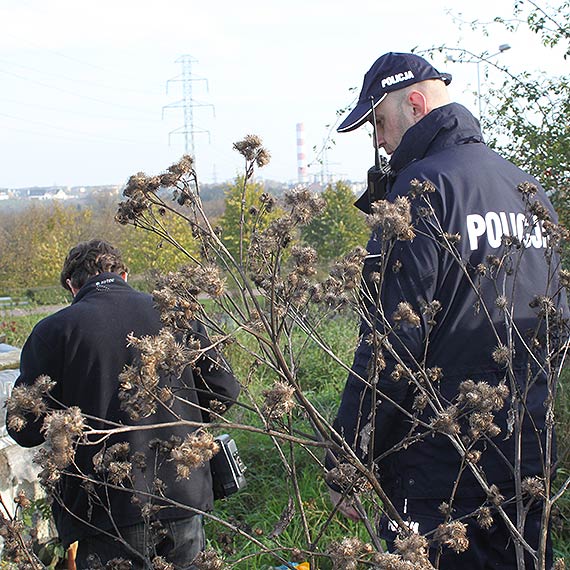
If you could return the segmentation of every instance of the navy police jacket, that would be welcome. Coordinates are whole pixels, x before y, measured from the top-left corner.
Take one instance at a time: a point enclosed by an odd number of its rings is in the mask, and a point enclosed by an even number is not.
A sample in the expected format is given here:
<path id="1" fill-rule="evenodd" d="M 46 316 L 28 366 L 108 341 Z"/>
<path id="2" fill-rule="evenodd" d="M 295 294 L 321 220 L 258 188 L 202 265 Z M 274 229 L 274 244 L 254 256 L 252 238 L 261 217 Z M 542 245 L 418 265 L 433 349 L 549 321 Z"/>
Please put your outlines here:
<path id="1" fill-rule="evenodd" d="M 550 250 L 543 220 L 533 217 L 518 186 L 527 181 L 538 188 L 531 201 L 538 200 L 554 223 L 557 217 L 541 185 L 533 178 L 484 145 L 478 122 L 463 106 L 453 103 L 434 110 L 406 132 L 390 163 L 392 174 L 388 186 L 387 201 L 409 194 L 411 180 L 430 181 L 436 190 L 410 202 L 416 237 L 410 241 L 396 241 L 389 255 L 381 286 L 374 285 L 382 255 L 381 229 L 373 233 L 367 247 L 369 253 L 363 272 L 363 289 L 373 291 L 380 287 L 378 305 L 372 294 L 368 304 L 369 319 L 362 319 L 360 340 L 342 398 L 334 427 L 366 462 L 375 460 L 381 481 L 392 498 L 449 498 L 454 484 L 458 482 L 456 498 L 485 496 L 469 469 L 461 468 L 461 457 L 446 434 L 426 427 L 434 420 L 432 408 L 413 405 L 419 392 L 413 381 L 394 379 L 395 357 L 387 350 L 381 350 L 386 365 L 377 377 L 378 397 L 361 380 L 369 380 L 373 350 L 370 340 L 372 323 L 379 320 L 379 308 L 391 326 L 398 305 L 406 301 L 420 317 L 419 325 L 402 323 L 388 339 L 401 360 L 415 373 L 421 368 L 439 370 L 431 386 L 442 409 L 455 405 L 460 385 L 464 380 L 484 381 L 493 387 L 504 381 L 512 394 L 513 389 L 526 391 L 522 428 L 521 477 L 542 474 L 545 448 L 545 406 L 550 380 L 538 370 L 546 350 L 543 319 L 535 301 L 541 296 L 552 298 L 551 319 L 560 324 L 568 314 L 565 292 L 558 287 L 559 258 Z M 503 407 L 494 413 L 494 422 L 502 432 L 471 440 L 471 450 L 483 452 L 479 464 L 488 483 L 497 485 L 507 494 L 514 488 L 515 438 L 511 400 L 508 396 Z M 511 375 L 494 352 L 500 345 L 515 345 Z M 462 407 L 456 416 L 461 435 L 469 435 L 469 413 Z M 435 316 L 425 313 L 426 306 L 436 300 L 442 306 Z M 443 246 L 445 233 L 455 243 L 453 248 Z M 512 236 L 510 250 L 504 245 Z M 397 445 L 407 437 L 406 446 Z"/>
<path id="2" fill-rule="evenodd" d="M 112 425 L 136 426 L 157 425 L 154 429 L 137 429 L 113 436 L 106 443 L 105 450 L 118 443 L 128 442 L 132 471 L 126 481 L 106 487 L 95 483 L 90 492 L 76 472 L 82 472 L 91 480 L 105 479 L 106 475 L 96 473 L 93 456 L 104 449 L 99 445 L 77 445 L 74 463 L 58 481 L 52 508 L 60 539 L 66 545 L 87 536 L 143 522 L 142 509 L 148 506 L 156 519 L 171 520 L 189 517 L 197 510 L 210 510 L 213 505 L 212 481 L 208 463 L 194 469 L 189 478 L 179 479 L 169 455 L 170 448 L 196 429 L 175 420 L 204 421 L 211 400 L 220 400 L 231 406 L 239 392 L 239 384 L 230 369 L 213 349 L 204 352 L 193 368 L 188 365 L 181 374 L 160 377 L 160 387 L 167 387 L 179 397 L 170 407 L 159 405 L 155 413 L 135 421 L 121 407 L 118 376 L 126 367 L 136 362 L 139 352 L 126 341 L 130 332 L 139 337 L 157 334 L 162 327 L 159 312 L 155 309 L 152 296 L 133 290 L 117 273 L 103 273 L 87 280 L 70 305 L 36 324 L 22 351 L 19 375 L 15 387 L 33 384 L 38 376 L 46 374 L 56 383 L 50 395 L 66 407 L 78 406 L 89 419 L 89 426 L 102 430 Z M 22 431 L 7 430 L 21 446 L 32 447 L 43 443 L 42 420 L 34 421 L 33 416 Z M 191 333 L 204 349 L 211 345 L 203 325 L 194 321 Z M 158 477 L 162 483 L 162 490 L 154 488 Z M 162 493 L 168 498 L 164 502 L 155 497 Z"/>

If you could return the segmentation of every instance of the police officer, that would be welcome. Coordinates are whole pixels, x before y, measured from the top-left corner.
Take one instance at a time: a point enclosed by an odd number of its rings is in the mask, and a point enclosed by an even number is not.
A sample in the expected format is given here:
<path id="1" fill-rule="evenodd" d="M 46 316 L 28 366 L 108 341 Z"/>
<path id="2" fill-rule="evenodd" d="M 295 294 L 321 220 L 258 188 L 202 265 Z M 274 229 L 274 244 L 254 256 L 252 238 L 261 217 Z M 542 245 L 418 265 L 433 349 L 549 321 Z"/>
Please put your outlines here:
<path id="1" fill-rule="evenodd" d="M 552 252 L 555 212 L 539 182 L 485 146 L 478 122 L 466 108 L 450 100 L 447 87 L 452 78 L 413 53 L 386 53 L 367 71 L 357 105 L 337 128 L 342 134 L 372 122 L 376 146 L 390 155 L 389 172 L 381 182 L 388 204 L 410 204 L 411 230 L 386 248 L 385 208 L 375 208 L 372 186 L 356 205 L 379 219 L 368 245 L 361 292 L 369 307 L 361 323 L 360 340 L 334 425 L 336 431 L 375 472 L 403 521 L 430 540 L 432 562 L 437 556 L 441 568 L 517 568 L 512 530 L 517 524 L 516 489 L 535 487 L 535 497 L 524 496 L 524 505 L 530 505 L 522 535 L 532 549 L 538 548 L 541 517 L 540 487 L 555 461 L 555 450 L 547 457 L 552 434 L 546 422 L 548 398 L 554 393 L 554 380 L 544 373 L 545 344 L 566 339 L 567 299 L 558 282 L 559 258 Z M 341 487 L 331 484 L 331 499 L 345 515 L 358 520 L 359 512 L 341 495 Z M 398 528 L 385 517 L 379 531 L 393 551 Z M 457 519 L 467 527 L 454 526 L 462 541 L 445 541 L 446 523 Z M 546 548 L 546 568 L 553 562 L 550 539 Z M 341 453 L 327 461 L 331 469 L 344 459 Z M 526 549 L 527 568 L 536 562 Z"/>

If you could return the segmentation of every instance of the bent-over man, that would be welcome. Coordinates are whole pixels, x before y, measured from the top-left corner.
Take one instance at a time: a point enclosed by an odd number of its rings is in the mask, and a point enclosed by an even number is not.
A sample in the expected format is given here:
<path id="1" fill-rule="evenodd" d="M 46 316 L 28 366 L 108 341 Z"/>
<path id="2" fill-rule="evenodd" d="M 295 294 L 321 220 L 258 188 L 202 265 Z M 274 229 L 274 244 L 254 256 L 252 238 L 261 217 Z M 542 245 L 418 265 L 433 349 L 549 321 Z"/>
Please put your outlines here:
<path id="1" fill-rule="evenodd" d="M 195 441 L 212 451 L 212 442 L 199 440 L 203 430 L 182 423 L 208 421 L 211 402 L 218 411 L 231 405 L 239 393 L 239 385 L 228 366 L 210 345 L 204 326 L 197 321 L 191 322 L 189 329 L 177 335 L 164 335 L 143 364 L 135 339 L 157 337 L 163 326 L 151 296 L 134 290 L 127 283 L 127 269 L 118 250 L 104 240 L 93 240 L 76 245 L 68 254 L 61 273 L 61 284 L 74 295 L 71 305 L 40 321 L 33 330 L 22 349 L 20 373 L 13 392 L 34 385 L 37 379 L 53 383 L 49 395 L 52 406 L 62 410 L 51 417 L 49 428 L 43 424 L 43 416 L 9 410 L 7 421 L 10 435 L 22 446 L 30 447 L 42 444 L 46 430 L 62 430 L 52 435 L 52 452 L 67 453 L 62 443 L 71 442 L 61 425 L 66 424 L 69 430 L 82 421 L 92 429 L 103 430 L 124 426 L 123 431 L 107 439 L 101 437 L 79 442 L 67 465 L 47 483 L 52 485 L 52 509 L 60 539 L 66 547 L 78 540 L 76 563 L 79 569 L 94 567 L 94 562 L 104 563 L 116 558 L 131 560 L 133 569 L 151 569 L 152 560 L 159 556 L 179 570 L 193 568 L 192 561 L 204 546 L 202 513 L 211 509 L 213 501 L 212 482 L 208 460 L 193 463 L 187 471 L 178 469 L 171 452 L 178 450 L 178 458 Z M 202 352 L 192 365 L 180 364 L 178 369 L 162 370 L 161 363 L 167 359 L 166 352 L 180 350 L 185 346 Z M 139 384 L 128 379 L 137 370 L 146 371 L 148 378 Z M 50 477 L 45 472 L 51 458 L 44 456 L 44 480 Z M 61 456 L 52 458 L 61 465 Z"/>

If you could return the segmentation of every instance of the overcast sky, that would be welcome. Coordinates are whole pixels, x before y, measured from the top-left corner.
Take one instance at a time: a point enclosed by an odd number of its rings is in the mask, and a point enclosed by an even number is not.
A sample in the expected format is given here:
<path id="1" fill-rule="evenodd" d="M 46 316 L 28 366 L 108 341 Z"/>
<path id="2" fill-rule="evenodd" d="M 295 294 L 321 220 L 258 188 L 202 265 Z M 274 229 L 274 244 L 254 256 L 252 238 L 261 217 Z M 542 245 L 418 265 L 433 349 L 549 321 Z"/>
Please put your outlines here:
<path id="1" fill-rule="evenodd" d="M 500 44 L 508 43 L 513 47 L 496 58 L 516 71 L 547 68 L 549 59 L 533 39 L 523 33 L 511 34 L 496 26 L 489 36 L 459 28 L 445 8 L 462 13 L 464 19 L 490 20 L 496 15 L 511 15 L 513 0 L 481 0 L 476 3 L 446 0 L 391 2 L 383 0 L 251 0 L 243 3 L 235 0 L 96 0 L 0 0 L 0 189 L 26 186 L 123 184 L 131 174 L 141 170 L 150 174 L 162 171 L 184 153 L 184 136 L 172 132 L 184 125 L 183 109 L 174 106 L 183 99 L 182 82 L 167 80 L 181 78 L 182 64 L 176 61 L 183 55 L 193 56 L 192 96 L 199 105 L 193 108 L 194 128 L 203 132 L 194 134 L 199 176 L 205 182 L 229 180 L 241 171 L 241 159 L 232 149 L 232 143 L 250 132 L 261 136 L 273 156 L 271 164 L 259 172 L 262 177 L 291 182 L 297 179 L 296 123 L 304 123 L 306 155 L 313 175 L 326 171 L 337 178 L 362 180 L 373 159 L 370 140 L 364 129 L 332 138 L 333 148 L 326 153 L 327 167 L 316 164 L 319 150 L 338 121 L 337 110 L 349 105 L 359 92 L 363 75 L 381 53 L 447 44 L 477 53 L 495 53 Z M 453 73 L 452 96 L 476 112 L 476 64 L 445 62 L 442 55 L 433 61 L 438 69 Z"/>

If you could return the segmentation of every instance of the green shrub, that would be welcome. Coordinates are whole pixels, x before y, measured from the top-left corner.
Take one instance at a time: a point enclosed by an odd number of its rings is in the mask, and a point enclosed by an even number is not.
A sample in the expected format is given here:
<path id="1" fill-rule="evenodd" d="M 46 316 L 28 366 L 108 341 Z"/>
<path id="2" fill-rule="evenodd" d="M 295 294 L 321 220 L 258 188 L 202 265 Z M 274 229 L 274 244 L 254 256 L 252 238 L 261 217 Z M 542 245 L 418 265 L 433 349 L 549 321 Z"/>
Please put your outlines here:
<path id="1" fill-rule="evenodd" d="M 61 286 L 44 287 L 30 288 L 25 291 L 25 297 L 32 303 L 36 305 L 54 305 L 67 304 L 71 302 L 72 298 L 71 294 L 63 289 Z"/>

